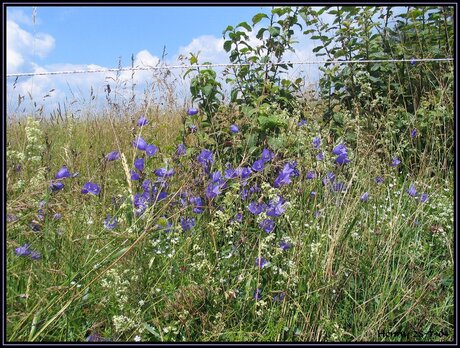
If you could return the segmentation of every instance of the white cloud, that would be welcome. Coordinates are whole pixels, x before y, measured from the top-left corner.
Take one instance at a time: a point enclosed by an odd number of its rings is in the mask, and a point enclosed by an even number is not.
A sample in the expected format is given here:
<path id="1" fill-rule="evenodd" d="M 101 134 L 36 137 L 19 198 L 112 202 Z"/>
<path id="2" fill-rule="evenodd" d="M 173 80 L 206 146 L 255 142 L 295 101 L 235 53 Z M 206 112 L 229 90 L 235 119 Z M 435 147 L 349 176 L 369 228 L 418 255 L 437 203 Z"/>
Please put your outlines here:
<path id="1" fill-rule="evenodd" d="M 51 35 L 43 33 L 38 33 L 34 36 L 29 32 L 20 27 L 17 23 L 11 20 L 7 20 L 7 73 L 14 73 L 19 71 L 19 69 L 26 69 L 31 67 L 30 63 L 36 54 L 40 58 L 45 58 L 54 47 L 55 41 Z"/>
<path id="2" fill-rule="evenodd" d="M 198 58 L 198 63 L 210 62 L 215 63 L 228 63 L 228 56 L 223 47 L 224 41 L 226 40 L 210 35 L 205 35 L 194 39 L 186 46 L 180 47 L 177 57 L 178 55 L 182 55 L 186 57 L 190 57 L 190 53 L 196 54 L 199 53 Z"/>
<path id="3" fill-rule="evenodd" d="M 124 71 L 118 74 L 118 81 L 116 72 L 38 76 L 31 78 L 22 77 L 13 85 L 13 79 L 8 79 L 8 109 L 12 111 L 16 110 L 18 95 L 26 97 L 25 102 L 29 99 L 27 94 L 32 93 L 33 101 L 28 103 L 30 108 L 37 109 L 33 102 L 47 106 L 46 111 L 50 111 L 60 103 L 77 107 L 90 106 L 98 103 L 103 104 L 107 95 L 106 87 L 109 83 L 111 88 L 110 98 L 118 98 L 117 101 L 129 101 L 134 88 L 137 103 L 142 104 L 147 97 L 158 104 L 165 101 L 166 95 L 170 98 L 176 96 L 177 103 L 183 102 L 178 99 L 189 100 L 189 79 L 185 80 L 181 77 L 185 70 L 177 69 L 168 73 L 163 70 L 144 70 Z M 54 38 L 48 34 L 40 33 L 35 35 L 35 56 L 33 51 L 34 43 L 34 35 L 21 27 L 18 23 L 25 23 L 26 19 L 16 15 L 17 22 L 7 19 L 7 65 L 8 73 L 27 71 L 33 72 L 86 70 L 93 69 L 106 69 L 102 66 L 92 65 L 58 64 L 42 66 L 32 60 L 36 57 L 45 57 L 53 50 L 55 43 Z M 189 57 L 191 52 L 195 54 L 199 53 L 198 62 L 229 63 L 229 55 L 223 48 L 225 38 L 205 35 L 193 39 L 188 45 L 180 47 L 172 59 L 165 62 L 161 61 L 159 57 L 153 55 L 147 50 L 140 50 L 134 57 L 134 68 L 155 67 L 162 64 L 173 65 L 179 65 L 178 57 L 182 56 Z M 300 30 L 296 29 L 296 33 L 299 43 L 295 44 L 295 53 L 287 52 L 283 60 L 297 62 L 317 59 L 312 52 L 317 43 L 313 42 L 306 37 Z M 307 83 L 318 81 L 318 65 L 296 65 L 286 74 L 290 78 L 304 77 Z M 259 28 L 255 28 L 249 35 L 248 43 L 253 47 L 260 45 L 261 41 L 255 37 Z M 220 73 L 223 69 L 215 68 L 222 83 L 224 90 L 228 89 Z M 182 62 L 188 65 L 188 59 Z"/>

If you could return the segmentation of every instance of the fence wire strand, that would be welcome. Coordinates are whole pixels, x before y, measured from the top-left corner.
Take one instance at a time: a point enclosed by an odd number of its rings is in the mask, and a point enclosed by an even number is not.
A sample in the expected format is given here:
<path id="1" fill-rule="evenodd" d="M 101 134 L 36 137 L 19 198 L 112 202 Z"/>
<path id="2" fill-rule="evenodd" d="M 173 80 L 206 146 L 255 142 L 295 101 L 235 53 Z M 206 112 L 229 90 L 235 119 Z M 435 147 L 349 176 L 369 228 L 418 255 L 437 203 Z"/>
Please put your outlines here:
<path id="1" fill-rule="evenodd" d="M 411 63 L 422 62 L 430 62 L 451 61 L 455 60 L 452 58 L 414 58 L 412 59 L 391 59 L 369 60 L 344 60 L 314 61 L 292 62 L 281 62 L 275 63 L 271 62 L 263 63 L 240 63 L 236 64 L 232 63 L 206 64 L 184 65 L 167 65 L 153 66 L 137 67 L 115 68 L 108 68 L 80 70 L 58 71 L 37 72 L 31 73 L 21 73 L 7 74 L 6 77 L 11 78 L 54 75 L 74 74 L 95 73 L 120 72 L 128 71 L 130 72 L 137 71 L 181 69 L 200 68 L 229 67 L 227 68 L 242 66 L 263 66 L 270 65 L 274 66 L 279 65 L 307 65 L 336 64 L 352 64 L 375 63 L 390 63 L 407 62 Z"/>

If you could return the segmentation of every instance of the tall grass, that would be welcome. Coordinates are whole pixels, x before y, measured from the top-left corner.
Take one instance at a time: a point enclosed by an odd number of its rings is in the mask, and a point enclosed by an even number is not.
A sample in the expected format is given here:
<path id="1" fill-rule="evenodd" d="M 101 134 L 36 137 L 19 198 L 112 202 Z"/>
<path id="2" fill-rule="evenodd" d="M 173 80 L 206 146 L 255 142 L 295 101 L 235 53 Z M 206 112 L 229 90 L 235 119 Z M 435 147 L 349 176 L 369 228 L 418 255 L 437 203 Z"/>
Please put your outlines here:
<path id="1" fill-rule="evenodd" d="M 151 110 L 144 113 L 150 124 L 141 128 L 136 125 L 139 113 L 114 118 L 111 114 L 82 120 L 64 119 L 58 123 L 44 120 L 8 124 L 7 199 L 7 341 L 79 341 L 103 339 L 118 341 L 451 341 L 453 337 L 453 183 L 449 175 L 443 178 L 431 167 L 422 167 L 408 176 L 401 166 L 390 167 L 371 134 L 365 134 L 352 152 L 350 165 L 334 166 L 327 129 L 321 129 L 323 161 L 316 161 L 311 142 L 322 122 L 309 110 L 309 124 L 300 127 L 293 121 L 286 132 L 293 142 L 300 175 L 290 184 L 275 189 L 272 182 L 287 160 L 277 156 L 261 171 L 249 177 L 247 188 L 257 183 L 260 189 L 241 200 L 242 181 L 228 178 L 227 186 L 217 198 L 206 202 L 203 214 L 194 214 L 189 205 L 180 205 L 183 192 L 205 198 L 204 191 L 207 179 L 196 159 L 200 151 L 194 133 L 186 136 L 187 154 L 178 158 L 175 153 L 182 134 L 184 110 L 159 115 Z M 140 190 L 141 181 L 131 181 L 129 171 L 142 152 L 132 147 L 132 139 L 139 134 L 160 149 L 154 157 L 146 157 L 145 177 L 154 180 L 153 170 L 162 167 L 174 168 L 175 174 L 168 180 L 168 196 L 151 204 L 141 216 L 134 214 L 131 198 Z M 247 208 L 251 201 L 268 201 L 281 195 L 287 202 L 283 215 L 274 218 L 276 229 L 268 234 L 258 226 L 266 214 L 254 216 Z M 64 179 L 65 189 L 52 193 L 47 187 L 63 164 L 77 177 Z M 344 182 L 346 190 L 337 193 L 321 182 L 327 171 L 334 171 L 338 181 Z M 37 260 L 15 254 L 15 249 L 27 243 L 42 256 Z M 86 181 L 97 182 L 102 189 L 98 196 L 83 195 L 80 191 Z M 407 193 L 410 184 L 430 196 L 425 203 Z M 112 230 L 103 227 L 107 214 L 118 217 L 118 226 Z M 105 155 L 114 149 L 123 154 L 121 161 L 106 162 Z M 183 217 L 196 218 L 196 225 L 186 232 L 180 223 Z M 225 164 L 215 161 L 212 169 L 224 172 Z M 260 269 L 255 260 L 262 257 L 269 262 Z M 306 172 L 315 171 L 316 179 L 306 179 Z M 370 193 L 366 203 L 359 199 L 364 192 Z M 282 241 L 291 245 L 286 251 L 279 247 Z M 375 183 L 376 176 L 383 177 L 384 183 Z M 234 220 L 237 213 L 242 214 L 242 221 Z M 255 299 L 257 288 L 261 298 Z"/>

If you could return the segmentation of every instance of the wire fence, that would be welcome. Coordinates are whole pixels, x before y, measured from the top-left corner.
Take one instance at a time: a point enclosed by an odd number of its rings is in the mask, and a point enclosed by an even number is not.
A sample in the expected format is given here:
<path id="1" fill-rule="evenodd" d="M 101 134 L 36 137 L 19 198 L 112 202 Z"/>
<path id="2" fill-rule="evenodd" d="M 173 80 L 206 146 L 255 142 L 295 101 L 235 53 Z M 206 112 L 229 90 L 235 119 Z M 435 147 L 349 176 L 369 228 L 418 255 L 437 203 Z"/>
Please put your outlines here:
<path id="1" fill-rule="evenodd" d="M 379 63 L 398 63 L 407 62 L 411 63 L 424 62 L 430 62 L 453 61 L 453 58 L 413 58 L 411 59 L 391 59 L 369 60 L 326 60 L 314 61 L 316 60 L 297 62 L 285 62 L 247 63 L 240 63 L 236 64 L 230 63 L 206 64 L 184 65 L 168 65 L 152 66 L 136 67 L 114 68 L 89 69 L 85 70 L 52 71 L 40 72 L 7 74 L 6 78 L 12 78 L 55 75 L 76 74 L 94 73 L 123 72 L 158 70 L 186 69 L 195 68 L 231 67 L 246 66 L 264 66 L 269 65 L 273 66 L 280 65 L 311 65 L 334 64 L 356 64 Z"/>

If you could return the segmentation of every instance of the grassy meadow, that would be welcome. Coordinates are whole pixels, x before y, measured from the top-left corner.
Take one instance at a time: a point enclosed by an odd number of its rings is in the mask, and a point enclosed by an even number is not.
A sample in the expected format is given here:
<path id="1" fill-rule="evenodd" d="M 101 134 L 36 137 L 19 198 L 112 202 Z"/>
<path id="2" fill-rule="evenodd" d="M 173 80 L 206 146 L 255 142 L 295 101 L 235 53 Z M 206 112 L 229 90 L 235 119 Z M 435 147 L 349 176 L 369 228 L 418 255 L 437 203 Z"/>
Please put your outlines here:
<path id="1" fill-rule="evenodd" d="M 448 342 L 454 339 L 454 200 L 452 63 L 410 63 L 377 66 L 384 82 L 374 80 L 365 67 L 354 81 L 357 93 L 333 105 L 331 97 L 296 97 L 287 80 L 278 80 L 274 69 L 273 86 L 266 81 L 260 91 L 259 76 L 269 76 L 270 70 L 240 71 L 249 87 L 238 90 L 232 103 L 219 102 L 217 83 L 211 69 L 197 69 L 187 107 L 165 106 L 161 109 L 150 106 L 121 108 L 109 103 L 104 109 L 75 117 L 70 113 L 60 117 L 8 116 L 6 132 L 6 341 L 13 342 Z M 392 93 L 394 74 L 384 69 L 412 72 L 403 78 L 398 74 L 399 88 L 411 90 L 412 96 Z M 272 10 L 273 16 L 297 20 L 289 11 Z M 254 26 L 266 17 L 259 14 L 253 18 Z M 270 41 L 279 33 L 270 26 Z M 344 68 L 340 81 L 351 75 Z M 198 63 L 192 54 L 191 65 Z"/>
<path id="2" fill-rule="evenodd" d="M 185 135 L 186 153 L 180 156 L 176 153 L 185 110 L 163 115 L 146 115 L 148 125 L 137 127 L 138 114 L 116 119 L 110 116 L 96 119 L 34 122 L 31 118 L 8 124 L 7 202 L 7 339 L 13 341 L 84 341 L 89 337 L 117 341 L 446 341 L 453 338 L 453 185 L 451 178 L 440 179 L 429 170 L 418 169 L 417 174 L 402 174 L 402 163 L 394 167 L 375 156 L 376 150 L 367 139 L 353 149 L 350 163 L 341 167 L 334 163 L 333 147 L 327 143 L 327 130 L 321 129 L 323 160 L 317 160 L 313 140 L 320 123 L 312 114 L 305 126 L 291 121 L 286 132 L 295 149 L 298 174 L 288 184 L 275 188 L 274 181 L 287 162 L 282 149 L 272 152 L 273 156 L 260 171 L 253 170 L 248 178 L 225 176 L 226 166 L 215 159 L 209 173 L 220 172 L 223 183 L 219 195 L 207 199 L 207 184 L 213 180 L 197 159 L 201 151 L 194 133 Z M 256 215 L 248 208 L 251 203 L 278 202 L 280 196 L 285 201 L 271 220 L 276 226 L 268 233 L 264 224 L 269 209 Z M 141 192 L 148 178 L 158 190 L 140 215 L 129 198 Z M 151 158 L 131 144 L 138 134 L 159 148 Z M 72 175 L 61 179 L 64 188 L 54 191 L 48 187 L 64 164 Z M 135 158 L 145 158 L 140 180 L 131 180 L 130 174 Z M 80 193 L 86 182 L 94 182 L 101 188 L 97 195 Z M 36 259 L 16 251 L 26 244 L 40 255 Z M 426 201 L 409 194 L 410 185 L 429 196 Z M 175 169 L 171 177 L 160 177 L 154 173 L 159 168 Z M 110 162 L 105 158 L 112 151 L 118 151 L 123 157 Z M 228 132 L 234 142 L 244 141 L 242 134 Z M 107 222 L 107 215 L 117 218 L 117 225 L 111 228 Z M 232 166 L 253 166 L 253 161 L 247 159 Z M 25 158 L 19 169 L 13 158 Z M 324 179 L 335 172 L 334 182 Z M 202 197 L 199 205 L 190 197 Z"/>

